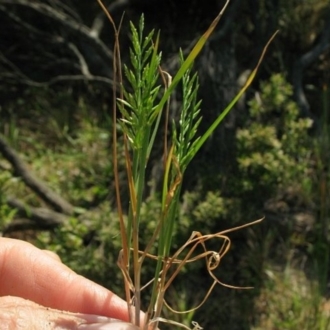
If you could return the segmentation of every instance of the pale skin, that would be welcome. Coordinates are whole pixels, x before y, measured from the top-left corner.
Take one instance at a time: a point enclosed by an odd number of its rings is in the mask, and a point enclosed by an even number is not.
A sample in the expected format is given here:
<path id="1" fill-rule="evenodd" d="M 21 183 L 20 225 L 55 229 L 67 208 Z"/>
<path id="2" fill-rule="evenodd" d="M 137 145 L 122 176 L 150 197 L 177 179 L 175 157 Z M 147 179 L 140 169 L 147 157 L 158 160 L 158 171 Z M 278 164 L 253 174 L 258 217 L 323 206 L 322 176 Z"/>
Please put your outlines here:
<path id="1" fill-rule="evenodd" d="M 77 274 L 62 263 L 57 255 L 48 251 L 41 250 L 26 242 L 7 238 L 0 238 L 0 319 L 1 329 L 38 329 L 53 330 L 57 329 L 112 330 L 134 330 L 139 328 L 121 321 L 128 321 L 127 303 L 112 292 L 93 282 Z"/>

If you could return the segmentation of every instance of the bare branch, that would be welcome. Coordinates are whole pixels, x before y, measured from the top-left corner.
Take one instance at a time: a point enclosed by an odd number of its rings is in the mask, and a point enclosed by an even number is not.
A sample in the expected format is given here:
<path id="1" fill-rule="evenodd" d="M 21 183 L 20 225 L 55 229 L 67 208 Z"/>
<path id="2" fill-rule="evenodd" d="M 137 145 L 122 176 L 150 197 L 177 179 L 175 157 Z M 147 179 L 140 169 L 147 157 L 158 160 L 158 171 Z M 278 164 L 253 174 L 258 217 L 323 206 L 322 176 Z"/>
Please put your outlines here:
<path id="1" fill-rule="evenodd" d="M 15 82 L 16 81 L 18 80 L 23 82 L 28 85 L 35 86 L 35 82 L 34 82 L 25 75 L 13 62 L 9 61 L 7 57 L 2 53 L 0 51 L 0 63 L 2 63 L 9 67 L 11 69 L 11 73 L 10 74 L 7 72 L 3 72 L 0 74 L 0 78 L 6 76 L 7 80 L 9 78 L 14 78 Z"/>
<path id="2" fill-rule="evenodd" d="M 4 137 L 0 134 L 0 152 L 12 165 L 14 169 L 16 174 L 20 176 L 28 187 L 29 187 L 39 196 L 56 210 L 65 214 L 71 215 L 74 211 L 74 207 L 60 196 L 52 190 L 42 181 L 34 175 L 25 163 L 13 149 L 9 146 Z"/>
<path id="3" fill-rule="evenodd" d="M 83 24 L 80 18 L 68 5 L 64 5 L 61 1 L 51 0 L 44 2 L 24 0 L 0 0 L 0 11 L 14 22 L 14 35 L 17 34 L 18 38 L 13 37 L 10 46 L 0 48 L 0 63 L 5 66 L 0 71 L 0 79 L 15 83 L 21 83 L 36 87 L 54 84 L 59 81 L 81 80 L 86 81 L 97 81 L 108 84 L 112 84 L 112 69 L 111 65 L 113 56 L 112 52 L 97 35 L 93 34 L 89 27 Z M 52 21 L 49 25 L 49 30 L 43 30 L 38 27 L 37 20 L 33 21 L 22 17 L 17 10 L 23 8 Z M 23 53 L 19 51 L 23 46 L 20 39 L 23 34 L 27 36 L 27 40 L 31 40 L 31 47 L 27 47 L 28 53 Z M 43 68 L 43 75 L 38 75 L 35 80 L 33 67 L 39 68 L 46 63 L 48 71 Z M 39 81 L 40 77 L 46 77 L 45 81 Z M 57 72 L 61 72 L 61 76 L 56 76 Z"/>
<path id="4" fill-rule="evenodd" d="M 85 25 L 80 22 L 74 21 L 72 17 L 63 12 L 57 11 L 50 6 L 42 3 L 36 2 L 32 2 L 28 0 L 0 0 L 0 4 L 2 3 L 10 5 L 19 5 L 27 7 L 36 11 L 60 23 L 68 28 L 74 32 L 82 35 L 86 38 L 92 41 L 97 45 L 97 47 L 102 49 L 104 53 L 108 58 L 110 60 L 112 60 L 113 55 L 109 48 L 98 38 L 91 35 L 91 30 Z"/>
<path id="5" fill-rule="evenodd" d="M 89 81 L 105 83 L 105 84 L 113 86 L 113 80 L 105 77 L 100 76 L 88 75 L 90 76 L 80 75 L 61 75 L 51 79 L 47 82 L 43 83 L 40 83 L 39 86 L 50 86 L 62 81 Z"/>
<path id="6" fill-rule="evenodd" d="M 68 42 L 68 46 L 73 52 L 77 57 L 79 61 L 82 74 L 87 77 L 91 76 L 88 65 L 85 59 L 78 49 L 74 44 L 70 42 L 69 44 Z"/>
<path id="7" fill-rule="evenodd" d="M 7 204 L 11 207 L 17 210 L 17 215 L 28 219 L 40 228 L 44 228 L 46 229 L 53 228 L 63 223 L 67 220 L 67 217 L 61 213 L 56 212 L 46 208 L 38 207 L 33 207 L 19 200 L 14 198 L 8 197 L 7 200 Z"/>
<path id="8" fill-rule="evenodd" d="M 2 234 L 3 236 L 7 236 L 11 237 L 11 233 L 16 232 L 20 232 L 30 230 L 49 230 L 53 229 L 57 227 L 57 225 L 47 225 L 39 224 L 28 219 L 22 218 L 17 218 L 15 219 L 14 219 L 3 229 Z"/>

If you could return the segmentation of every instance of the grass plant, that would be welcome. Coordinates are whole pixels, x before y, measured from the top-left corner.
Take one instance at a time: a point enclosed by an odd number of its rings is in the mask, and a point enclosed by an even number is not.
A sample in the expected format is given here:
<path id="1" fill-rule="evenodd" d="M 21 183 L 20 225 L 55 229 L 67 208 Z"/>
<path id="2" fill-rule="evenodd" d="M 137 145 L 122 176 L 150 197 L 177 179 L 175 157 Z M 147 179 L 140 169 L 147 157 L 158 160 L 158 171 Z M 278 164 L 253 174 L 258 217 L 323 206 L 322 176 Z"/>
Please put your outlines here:
<path id="1" fill-rule="evenodd" d="M 131 322 L 138 326 L 143 323 L 143 328 L 156 329 L 160 321 L 187 329 L 191 328 L 172 320 L 163 318 L 161 312 L 165 304 L 174 313 L 191 313 L 205 302 L 215 286 L 219 284 L 232 287 L 221 282 L 214 273 L 224 255 L 228 252 L 231 242 L 227 235 L 231 232 L 256 223 L 261 220 L 217 233 L 205 235 L 195 231 L 179 249 L 172 251 L 172 238 L 177 219 L 182 184 L 184 175 L 188 165 L 206 141 L 222 121 L 251 83 L 256 73 L 268 45 L 268 43 L 255 69 L 237 95 L 202 135 L 198 136 L 198 127 L 202 119 L 200 109 L 201 103 L 198 99 L 198 75 L 192 72 L 193 63 L 215 28 L 229 3 L 228 1 L 185 59 L 180 51 L 180 67 L 173 77 L 161 68 L 160 35 L 154 31 L 146 34 L 144 30 L 144 16 L 141 17 L 137 27 L 130 22 L 131 34 L 130 65 L 121 64 L 119 36 L 121 30 L 114 23 L 111 16 L 100 0 L 98 0 L 113 26 L 115 33 L 114 58 L 113 67 L 116 74 L 114 78 L 113 130 L 113 156 L 115 181 L 122 245 L 117 262 L 123 274 L 127 304 L 130 314 Z M 211 286 L 200 303 L 195 307 L 185 311 L 175 311 L 165 301 L 166 292 L 180 271 L 188 264 L 205 259 L 206 268 L 213 281 Z M 158 192 L 161 206 L 151 237 L 142 237 L 139 226 L 141 221 L 141 211 L 146 184 L 146 171 L 155 140 L 162 131 L 164 136 L 163 161 L 163 178 L 162 189 Z M 119 178 L 118 159 L 122 156 L 117 152 L 118 124 L 123 135 L 124 153 L 129 194 L 129 209 L 124 211 L 121 199 Z M 175 88 L 182 88 L 182 104 L 179 122 L 171 121 L 169 113 L 171 102 L 171 95 Z M 155 261 L 154 277 L 142 284 L 141 270 L 147 258 Z M 142 291 L 151 286 L 149 306 L 147 307 L 145 321 L 140 321 L 141 297 Z M 207 242 L 215 239 L 219 240 L 219 249 L 215 251 L 208 250 Z M 201 329 L 197 322 L 192 322 L 193 330 Z M 121 114 L 117 119 L 117 108 Z M 160 123 L 164 123 L 164 127 L 161 131 Z"/>

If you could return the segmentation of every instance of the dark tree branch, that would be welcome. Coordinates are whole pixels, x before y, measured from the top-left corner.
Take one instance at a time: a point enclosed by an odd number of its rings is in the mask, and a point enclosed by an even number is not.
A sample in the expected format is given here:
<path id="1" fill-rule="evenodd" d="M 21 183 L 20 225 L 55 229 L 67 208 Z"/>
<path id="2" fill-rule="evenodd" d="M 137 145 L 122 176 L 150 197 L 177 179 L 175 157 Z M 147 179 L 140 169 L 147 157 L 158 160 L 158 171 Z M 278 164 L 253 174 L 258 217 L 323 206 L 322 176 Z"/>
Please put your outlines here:
<path id="1" fill-rule="evenodd" d="M 39 13 L 56 21 L 67 28 L 71 31 L 80 35 L 92 42 L 97 48 L 101 48 L 109 60 L 112 60 L 113 55 L 109 48 L 98 38 L 91 35 L 91 30 L 85 25 L 80 22 L 76 21 L 70 16 L 63 12 L 56 10 L 52 7 L 46 4 L 38 2 L 32 2 L 28 0 L 0 0 L 0 4 L 14 5 L 18 5 L 26 7 L 35 11 Z"/>
<path id="2" fill-rule="evenodd" d="M 79 15 L 77 13 L 75 9 L 71 7 L 61 0 L 48 0 L 48 1 L 52 7 L 67 14 L 77 21 L 81 21 L 81 19 Z M 44 3 L 47 1 L 43 1 Z"/>
<path id="3" fill-rule="evenodd" d="M 34 207 L 30 206 L 19 200 L 14 198 L 8 197 L 7 200 L 7 204 L 13 208 L 17 210 L 17 215 L 29 219 L 30 224 L 32 221 L 36 227 L 37 226 L 39 229 L 48 228 L 53 228 L 63 223 L 67 220 L 66 216 L 60 213 L 51 210 L 46 208 Z"/>
<path id="4" fill-rule="evenodd" d="M 19 156 L 16 151 L 11 148 L 5 140 L 3 136 L 0 135 L 0 152 L 12 165 L 14 169 L 16 175 L 20 176 L 23 180 L 25 184 L 29 187 L 41 198 L 50 205 L 56 210 L 62 213 L 69 215 L 73 214 L 74 210 L 74 207 L 60 196 L 53 191 L 42 181 L 35 176 L 25 163 Z"/>
<path id="5" fill-rule="evenodd" d="M 107 85 L 113 85 L 113 80 L 105 77 L 99 76 L 89 75 L 91 76 L 79 75 L 61 75 L 51 79 L 47 82 L 43 83 L 39 83 L 38 86 L 50 86 L 62 81 L 84 81 L 99 82 L 103 83 Z M 36 84 L 33 86 L 37 86 Z"/>
<path id="6" fill-rule="evenodd" d="M 39 83 L 35 82 L 32 80 L 27 76 L 12 62 L 1 52 L 0 53 L 0 63 L 4 64 L 5 67 L 9 68 L 9 71 L 4 71 L 0 73 L 0 78 L 4 79 L 7 81 L 23 82 L 25 84 L 31 86 L 39 86 Z"/>
<path id="7" fill-rule="evenodd" d="M 30 86 L 41 87 L 47 85 L 51 85 L 60 81 L 96 81 L 112 85 L 112 65 L 113 53 L 98 36 L 88 26 L 84 25 L 78 15 L 70 8 L 59 1 L 53 0 L 47 2 L 23 0 L 0 0 L 0 11 L 15 23 L 10 25 L 14 32 L 9 44 L 0 48 L 0 63 L 3 67 L 0 71 L 0 80 L 14 84 L 24 84 Z M 42 30 L 39 20 L 34 19 L 39 16 L 43 20 L 50 20 L 51 24 L 47 24 L 47 29 Z M 24 42 L 28 52 L 23 54 L 20 50 L 23 46 L 21 40 L 22 35 L 26 35 Z M 22 16 L 22 9 L 27 10 L 35 15 Z M 33 70 L 34 66 L 39 69 L 43 66 L 45 69 L 45 63 L 49 67 L 45 70 Z M 35 75 L 36 71 L 40 72 L 37 79 Z M 61 75 L 57 76 L 58 71 Z"/>
<path id="8" fill-rule="evenodd" d="M 82 74 L 87 77 L 90 77 L 91 75 L 88 64 L 87 63 L 84 57 L 79 50 L 74 44 L 70 42 L 69 44 L 68 42 L 68 46 L 77 57 L 79 62 Z"/>
<path id="9" fill-rule="evenodd" d="M 16 218 L 18 219 L 15 219 L 3 229 L 2 234 L 4 236 L 10 236 L 11 233 L 16 232 L 20 232 L 30 230 L 49 230 L 53 229 L 57 227 L 57 225 L 50 225 L 38 224 L 28 219 L 20 218 Z"/>
<path id="10" fill-rule="evenodd" d="M 303 78 L 305 69 L 306 69 L 319 58 L 319 56 L 327 50 L 330 46 L 330 16 L 329 16 L 324 29 L 318 41 L 313 48 L 303 55 L 294 63 L 292 77 L 294 89 L 294 95 L 297 102 L 301 110 L 303 116 L 313 117 L 310 111 L 310 106 L 306 98 L 303 86 Z"/>

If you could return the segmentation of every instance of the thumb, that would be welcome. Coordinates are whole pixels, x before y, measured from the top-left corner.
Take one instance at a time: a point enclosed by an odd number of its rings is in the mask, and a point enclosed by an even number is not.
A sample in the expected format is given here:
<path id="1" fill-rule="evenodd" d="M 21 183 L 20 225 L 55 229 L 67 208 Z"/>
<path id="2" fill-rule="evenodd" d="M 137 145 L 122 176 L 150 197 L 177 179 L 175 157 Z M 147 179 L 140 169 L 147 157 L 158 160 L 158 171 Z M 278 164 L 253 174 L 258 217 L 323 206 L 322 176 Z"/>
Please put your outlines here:
<path id="1" fill-rule="evenodd" d="M 1 308 L 0 319 L 1 329 L 33 329 L 62 330 L 69 329 L 98 330 L 116 330 L 120 329 L 127 330 L 136 330 L 138 328 L 128 323 L 111 318 L 101 316 L 77 313 L 72 313 L 44 307 L 33 302 L 19 297 L 5 296 L 0 298 L 0 304 Z"/>

